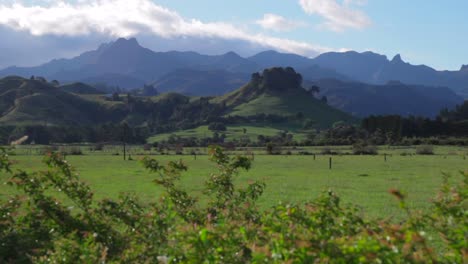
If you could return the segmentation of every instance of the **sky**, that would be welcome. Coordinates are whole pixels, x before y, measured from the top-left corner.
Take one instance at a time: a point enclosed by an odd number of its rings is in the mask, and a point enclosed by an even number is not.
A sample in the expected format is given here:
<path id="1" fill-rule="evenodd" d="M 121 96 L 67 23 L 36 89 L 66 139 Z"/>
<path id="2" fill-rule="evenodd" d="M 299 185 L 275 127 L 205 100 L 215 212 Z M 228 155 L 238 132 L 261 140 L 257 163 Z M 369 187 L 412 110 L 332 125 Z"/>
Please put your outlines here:
<path id="1" fill-rule="evenodd" d="M 68 58 L 96 48 L 102 43 L 112 41 L 119 37 L 136 37 L 142 45 L 156 51 L 181 50 L 191 50 L 206 54 L 221 54 L 232 50 L 243 56 L 249 56 L 264 50 L 274 50 L 314 57 L 325 52 L 355 50 L 360 52 L 371 51 L 385 55 L 390 59 L 397 54 L 401 54 L 403 60 L 415 64 L 424 64 L 440 70 L 458 70 L 462 64 L 468 64 L 468 15 L 468 1 L 464 0 L 390 0 L 187 0 L 0 0 L 0 68 L 13 65 L 22 66 L 32 66 L 57 58 Z"/>

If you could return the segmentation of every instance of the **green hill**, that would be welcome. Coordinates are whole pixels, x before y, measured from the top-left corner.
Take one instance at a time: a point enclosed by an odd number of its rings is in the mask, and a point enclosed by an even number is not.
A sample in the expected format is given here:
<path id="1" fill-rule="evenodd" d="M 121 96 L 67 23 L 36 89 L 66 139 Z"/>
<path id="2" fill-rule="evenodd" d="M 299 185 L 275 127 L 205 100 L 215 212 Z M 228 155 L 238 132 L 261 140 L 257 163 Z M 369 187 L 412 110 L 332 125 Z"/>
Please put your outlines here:
<path id="1" fill-rule="evenodd" d="M 104 134 L 107 125 L 118 125 L 125 122 L 142 130 L 146 137 L 152 135 L 164 137 L 176 132 L 188 131 L 191 135 L 195 134 L 199 137 L 204 137 L 207 133 L 207 125 L 218 122 L 226 123 L 228 139 L 247 136 L 253 140 L 260 135 L 275 135 L 285 131 L 303 137 L 311 129 L 328 127 L 338 121 L 355 122 L 354 118 L 314 98 L 311 94 L 301 87 L 302 77 L 291 68 L 272 68 L 253 75 L 250 82 L 236 91 L 221 97 L 190 97 L 175 93 L 166 93 L 155 96 L 143 96 L 128 94 L 113 94 L 112 96 L 100 94 L 92 87 L 78 83 L 60 86 L 53 82 L 49 83 L 43 78 L 26 79 L 19 77 L 7 77 L 0 80 L 0 126 L 11 127 L 36 126 L 59 127 L 94 127 Z"/>
<path id="2" fill-rule="evenodd" d="M 94 89 L 86 85 L 72 84 L 65 86 L 56 86 L 42 78 L 28 79 L 13 76 L 0 79 L 0 126 L 90 126 L 110 124 L 116 125 L 125 122 L 134 127 L 145 127 L 153 131 L 171 131 L 188 128 L 204 124 L 205 120 L 217 118 L 223 111 L 218 105 L 209 103 L 207 98 L 188 97 L 180 94 L 168 93 L 153 97 L 147 96 L 138 96 L 130 94 L 120 94 L 115 97 L 101 94 L 96 94 Z"/>
<path id="3" fill-rule="evenodd" d="M 107 112 L 103 106 L 97 102 L 90 101 L 81 97 L 65 91 L 48 83 L 43 80 L 36 80 L 26 79 L 19 77 L 7 77 L 0 80 L 0 111 L 1 115 L 0 120 L 0 125 L 45 125 L 49 126 L 60 125 L 85 125 L 94 124 L 108 119 Z"/>
<path id="4" fill-rule="evenodd" d="M 327 127 L 338 121 L 351 122 L 355 120 L 352 116 L 330 106 L 326 103 L 313 97 L 311 94 L 301 87 L 302 81 L 302 77 L 291 68 L 271 68 L 263 71 L 262 75 L 258 73 L 253 74 L 250 82 L 238 90 L 219 98 L 214 99 L 215 102 L 219 102 L 224 104 L 231 110 L 225 115 L 252 116 L 262 114 L 268 115 L 289 116 L 301 116 L 303 120 L 308 119 L 315 123 L 319 127 Z"/>

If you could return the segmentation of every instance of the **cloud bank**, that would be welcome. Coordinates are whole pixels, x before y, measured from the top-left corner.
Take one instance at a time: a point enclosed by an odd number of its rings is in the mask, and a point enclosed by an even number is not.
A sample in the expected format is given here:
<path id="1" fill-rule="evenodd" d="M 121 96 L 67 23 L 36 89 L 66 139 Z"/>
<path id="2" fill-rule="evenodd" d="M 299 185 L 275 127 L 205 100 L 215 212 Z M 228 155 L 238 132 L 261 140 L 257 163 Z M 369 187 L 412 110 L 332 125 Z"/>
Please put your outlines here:
<path id="1" fill-rule="evenodd" d="M 336 0 L 299 0 L 300 5 L 305 12 L 310 15 L 314 14 L 323 17 L 325 21 L 323 22 L 322 26 L 333 31 L 340 32 L 349 29 L 362 29 L 372 25 L 371 19 L 362 11 L 352 6 L 360 6 L 364 5 L 368 2 L 364 0 L 346 0 L 341 4 Z"/>
<path id="2" fill-rule="evenodd" d="M 81 0 L 74 3 L 68 3 L 53 0 L 42 6 L 37 5 L 33 6 L 18 3 L 8 4 L 0 4 L 0 25 L 17 31 L 26 32 L 35 36 L 49 36 L 47 35 L 74 37 L 98 34 L 116 37 L 128 37 L 143 34 L 151 34 L 159 38 L 170 39 L 185 38 L 221 39 L 246 42 L 258 46 L 309 56 L 313 56 L 331 49 L 310 43 L 275 37 L 259 33 L 251 33 L 232 24 L 223 22 L 212 22 L 208 23 L 195 19 L 188 19 L 183 17 L 176 12 L 160 6 L 149 0 Z"/>

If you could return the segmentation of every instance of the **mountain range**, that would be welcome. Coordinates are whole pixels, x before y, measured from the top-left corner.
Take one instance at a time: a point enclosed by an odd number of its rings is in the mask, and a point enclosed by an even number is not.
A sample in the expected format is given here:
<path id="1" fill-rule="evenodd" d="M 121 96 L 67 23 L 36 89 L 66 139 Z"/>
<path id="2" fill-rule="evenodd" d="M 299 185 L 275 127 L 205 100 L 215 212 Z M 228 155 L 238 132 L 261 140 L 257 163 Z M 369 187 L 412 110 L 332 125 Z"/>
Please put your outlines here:
<path id="1" fill-rule="evenodd" d="M 0 77 L 15 75 L 27 78 L 31 76 L 42 76 L 49 80 L 57 80 L 61 83 L 82 82 L 96 87 L 109 86 L 130 90 L 150 85 L 160 92 L 175 92 L 193 96 L 218 96 L 229 93 L 249 82 L 252 73 L 259 72 L 266 68 L 277 67 L 291 67 L 301 74 L 306 88 L 314 83 L 322 88 L 319 95 L 328 97 L 330 105 L 358 116 L 365 116 L 371 114 L 391 114 L 435 116 L 441 108 L 452 108 L 463 101 L 463 97 L 468 99 L 468 66 L 464 66 L 458 71 L 437 71 L 427 66 L 421 65 L 417 66 L 404 62 L 399 54 L 389 61 L 386 56 L 370 52 L 359 53 L 352 51 L 340 53 L 332 52 L 322 54 L 312 59 L 293 54 L 287 54 L 274 51 L 265 51 L 250 57 L 244 58 L 233 52 L 215 56 L 205 55 L 194 52 L 155 52 L 140 46 L 137 40 L 120 38 L 113 42 L 103 44 L 95 50 L 86 52 L 72 59 L 57 59 L 35 67 L 10 67 L 0 71 Z"/>
<path id="2" fill-rule="evenodd" d="M 140 46 L 135 38 L 127 39 L 121 38 L 113 42 L 102 44 L 98 49 L 84 53 L 72 59 L 57 59 L 35 67 L 10 67 L 0 71 L 0 76 L 17 75 L 25 77 L 36 75 L 61 81 L 85 81 L 89 83 L 103 82 L 112 85 L 118 84 L 125 88 L 135 88 L 144 83 L 149 84 L 157 81 L 163 76 L 176 70 L 185 69 L 204 71 L 213 71 L 220 70 L 236 73 L 250 73 L 273 67 L 292 67 L 302 74 L 305 80 L 314 80 L 324 78 L 335 78 L 341 80 L 353 80 L 373 84 L 384 84 L 390 81 L 399 81 L 406 84 L 414 84 L 430 86 L 444 86 L 452 89 L 459 94 L 468 97 L 468 65 L 463 65 L 459 71 L 439 71 L 424 65 L 412 65 L 402 60 L 401 55 L 396 55 L 391 61 L 385 56 L 370 52 L 359 53 L 354 51 L 344 52 L 332 52 L 324 53 L 312 59 L 293 54 L 287 54 L 274 51 L 265 51 L 250 57 L 244 58 L 233 52 L 214 56 L 204 55 L 194 52 L 155 52 Z M 249 81 L 247 76 L 243 81 Z"/>
<path id="3" fill-rule="evenodd" d="M 377 84 L 368 84 L 360 82 L 347 82 L 334 79 L 322 79 L 309 84 L 320 87 L 320 95 L 327 97 L 328 104 L 341 110 L 358 117 L 365 117 L 371 115 L 388 115 L 415 116 L 424 116 L 434 118 L 439 114 L 441 109 L 450 109 L 457 105 L 462 104 L 463 100 L 447 87 L 436 87 L 420 85 L 410 85 L 404 84 L 398 81 L 391 81 L 383 85 Z"/>

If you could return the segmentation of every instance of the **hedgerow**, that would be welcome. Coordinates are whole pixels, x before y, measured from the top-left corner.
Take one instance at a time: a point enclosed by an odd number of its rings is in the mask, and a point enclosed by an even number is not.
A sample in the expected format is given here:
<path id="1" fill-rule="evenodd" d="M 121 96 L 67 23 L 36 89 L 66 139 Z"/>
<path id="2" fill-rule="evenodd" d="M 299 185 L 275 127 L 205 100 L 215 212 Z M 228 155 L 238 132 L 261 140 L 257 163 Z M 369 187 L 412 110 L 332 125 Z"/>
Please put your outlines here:
<path id="1" fill-rule="evenodd" d="M 299 205 L 280 204 L 267 210 L 260 210 L 256 203 L 266 186 L 261 182 L 251 182 L 244 189 L 234 185 L 234 179 L 240 170 L 249 170 L 252 161 L 248 157 L 227 155 L 219 148 L 212 148 L 210 152 L 211 159 L 218 167 L 218 172 L 211 174 L 205 185 L 203 197 L 195 197 L 184 189 L 179 182 L 182 172 L 188 170 L 183 162 L 178 161 L 162 164 L 155 159 L 147 158 L 142 159 L 143 165 L 156 176 L 154 182 L 165 190 L 165 194 L 155 203 L 142 202 L 134 195 L 123 194 L 117 199 L 96 200 L 90 187 L 80 181 L 77 172 L 59 153 L 49 153 L 43 161 L 49 166 L 47 171 L 26 172 L 15 168 L 5 151 L 0 156 L 0 171 L 12 175 L 8 183 L 18 189 L 21 194 L 10 198 L 0 206 L 0 262 L 5 263 L 440 263 L 468 263 L 468 220 L 466 208 L 468 192 L 468 174 L 464 172 L 464 181 L 451 187 L 447 177 L 430 211 L 422 213 L 414 212 L 406 206 L 404 194 L 395 189 L 391 191 L 406 212 L 406 218 L 398 223 L 382 220 L 366 219 L 356 207 L 343 205 L 339 197 L 331 191 L 326 192 L 314 201 Z M 432 247 L 434 239 L 438 247 Z"/>

